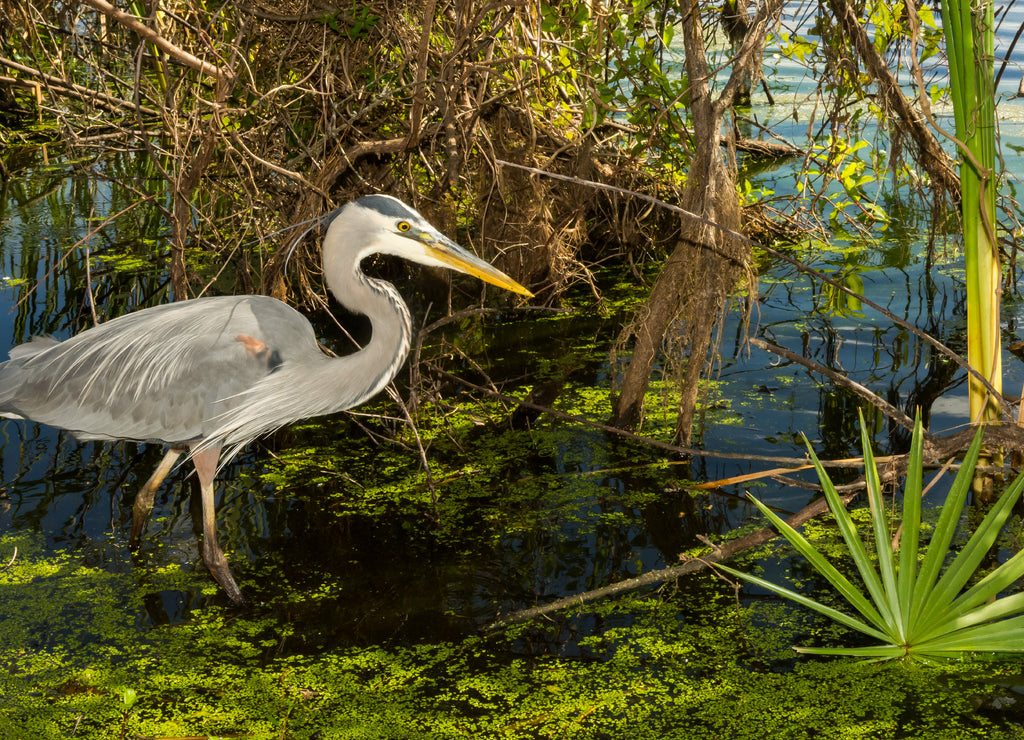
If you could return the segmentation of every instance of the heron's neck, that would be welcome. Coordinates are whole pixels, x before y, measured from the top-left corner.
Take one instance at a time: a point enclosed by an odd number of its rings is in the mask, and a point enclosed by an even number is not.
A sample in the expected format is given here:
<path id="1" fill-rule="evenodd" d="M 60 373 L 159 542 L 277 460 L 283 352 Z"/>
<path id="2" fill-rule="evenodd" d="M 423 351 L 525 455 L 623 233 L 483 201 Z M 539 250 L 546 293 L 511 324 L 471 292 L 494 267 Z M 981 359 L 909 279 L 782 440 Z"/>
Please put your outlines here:
<path id="1" fill-rule="evenodd" d="M 359 351 L 343 358 L 348 366 L 345 376 L 349 387 L 361 386 L 360 398 L 356 404 L 368 399 L 384 388 L 396 375 L 408 355 L 412 332 L 412 322 L 407 306 L 393 285 L 385 281 L 368 277 L 355 265 L 348 271 L 329 270 L 325 263 L 328 287 L 338 302 L 351 311 L 365 315 L 370 319 L 372 330 L 371 338 Z"/>

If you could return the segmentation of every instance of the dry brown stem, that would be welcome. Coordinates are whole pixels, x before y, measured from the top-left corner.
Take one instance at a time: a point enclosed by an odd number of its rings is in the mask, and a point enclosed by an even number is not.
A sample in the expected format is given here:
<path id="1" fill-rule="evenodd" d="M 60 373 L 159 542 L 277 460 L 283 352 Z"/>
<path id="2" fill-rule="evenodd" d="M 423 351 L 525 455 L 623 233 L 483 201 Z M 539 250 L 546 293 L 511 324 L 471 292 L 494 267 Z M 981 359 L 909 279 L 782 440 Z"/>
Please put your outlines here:
<path id="1" fill-rule="evenodd" d="M 812 371 L 828 378 L 837 385 L 847 388 L 866 400 L 907 430 L 914 431 L 914 421 L 900 410 L 875 394 L 861 384 L 842 374 L 787 349 L 770 343 L 752 336 L 748 341 L 759 348 L 801 365 Z M 930 433 L 925 431 L 926 438 L 931 437 Z"/>
<path id="2" fill-rule="evenodd" d="M 0 56 L 0 64 L 11 69 L 41 80 L 61 94 L 70 95 L 89 103 L 113 110 L 122 110 L 135 111 L 142 115 L 155 117 L 160 115 L 159 111 L 151 107 L 143 106 L 135 102 L 120 99 L 103 92 L 91 89 L 51 74 L 46 73 L 2 56 Z"/>
<path id="3" fill-rule="evenodd" d="M 846 37 L 851 41 L 864 63 L 867 71 L 875 81 L 883 104 L 897 116 L 901 124 L 909 133 L 919 148 L 921 153 L 917 160 L 932 179 L 933 187 L 950 194 L 956 201 L 959 197 L 960 183 L 955 162 L 945 151 L 928 127 L 924 116 L 912 106 L 903 93 L 898 82 L 868 36 L 854 8 L 845 0 L 827 0 Z"/>

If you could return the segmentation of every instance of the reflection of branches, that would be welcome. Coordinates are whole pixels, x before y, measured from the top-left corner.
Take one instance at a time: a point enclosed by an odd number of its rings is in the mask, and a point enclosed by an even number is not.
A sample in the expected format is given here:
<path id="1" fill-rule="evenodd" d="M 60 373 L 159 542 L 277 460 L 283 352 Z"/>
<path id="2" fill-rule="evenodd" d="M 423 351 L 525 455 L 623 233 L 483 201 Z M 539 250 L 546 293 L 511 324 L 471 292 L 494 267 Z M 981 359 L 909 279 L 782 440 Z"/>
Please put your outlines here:
<path id="1" fill-rule="evenodd" d="M 19 307 L 43 284 L 45 280 L 56 272 L 75 251 L 80 245 L 88 243 L 92 238 L 105 227 L 129 211 L 145 203 L 156 196 L 148 196 L 132 203 L 120 211 L 104 218 L 102 222 L 90 231 L 77 242 L 67 249 L 59 260 L 55 261 L 45 275 L 27 289 L 15 305 L 15 309 Z"/>
<path id="2" fill-rule="evenodd" d="M 524 609 L 502 617 L 486 627 L 487 631 L 500 631 L 514 624 L 523 622 L 561 610 L 581 606 L 586 603 L 618 594 L 656 585 L 692 573 L 699 572 L 716 563 L 725 561 L 748 549 L 764 544 L 779 535 L 774 528 L 766 527 L 745 536 L 728 542 L 701 557 L 688 560 L 680 564 L 648 572 L 637 577 L 613 583 L 600 588 L 566 597 L 540 606 Z M 796 528 L 813 518 L 828 512 L 828 504 L 824 498 L 819 498 L 786 520 L 789 525 Z M 841 497 L 844 504 L 848 504 L 858 494 L 857 490 Z"/>
<path id="3" fill-rule="evenodd" d="M 816 373 L 823 375 L 838 385 L 848 388 L 866 400 L 902 426 L 912 431 L 914 427 L 914 421 L 899 409 L 878 396 L 862 385 L 854 381 L 847 376 L 810 360 L 798 354 L 779 346 L 764 341 L 753 336 L 749 342 L 764 350 L 802 365 Z M 926 436 L 931 436 L 929 432 L 925 432 Z"/>

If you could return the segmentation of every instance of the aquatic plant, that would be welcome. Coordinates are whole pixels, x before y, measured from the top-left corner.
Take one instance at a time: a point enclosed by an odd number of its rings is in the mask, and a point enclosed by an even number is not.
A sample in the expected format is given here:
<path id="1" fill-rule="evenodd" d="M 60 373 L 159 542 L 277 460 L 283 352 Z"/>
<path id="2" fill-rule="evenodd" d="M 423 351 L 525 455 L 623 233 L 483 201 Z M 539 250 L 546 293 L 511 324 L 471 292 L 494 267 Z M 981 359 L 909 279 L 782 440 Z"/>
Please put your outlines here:
<path id="1" fill-rule="evenodd" d="M 994 40 L 994 3 L 988 0 L 979 3 L 956 0 L 943 4 L 943 31 L 950 75 L 950 94 L 955 120 L 955 140 L 960 156 L 961 199 L 967 296 L 968 361 L 1001 393 L 1000 313 L 1001 275 L 997 237 L 995 130 L 995 89 L 993 79 Z M 970 415 L 973 421 L 999 421 L 1002 417 L 998 404 L 979 378 L 971 376 L 969 380 Z"/>
<path id="2" fill-rule="evenodd" d="M 923 429 L 919 413 L 915 421 L 903 499 L 902 529 L 898 557 L 894 555 L 880 481 L 862 414 L 860 420 L 867 492 L 877 567 L 828 475 L 808 442 L 810 455 L 847 548 L 861 578 L 863 589 L 855 585 L 804 537 L 758 500 L 750 497 L 770 521 L 861 616 L 852 616 L 775 583 L 720 565 L 723 570 L 809 608 L 880 642 L 874 646 L 822 648 L 797 647 L 798 652 L 888 659 L 905 657 L 926 660 L 961 656 L 968 652 L 1024 652 L 1024 593 L 997 596 L 1024 575 L 1024 551 L 1017 554 L 962 592 L 975 576 L 1024 490 L 1024 475 L 1018 477 L 991 508 L 968 541 L 942 571 L 952 551 L 951 547 L 982 445 L 982 430 L 978 431 L 953 482 L 926 550 L 920 543 L 923 466 Z"/>
<path id="3" fill-rule="evenodd" d="M 0 738 L 37 740 L 214 737 L 266 740 L 322 738 L 532 740 L 543 738 L 659 740 L 664 738 L 758 740 L 765 738 L 855 740 L 920 736 L 945 740 L 1019 740 L 1006 666 L 986 666 L 982 682 L 973 666 L 934 667 L 893 663 L 862 665 L 841 661 L 793 662 L 787 643 L 801 625 L 779 603 L 753 603 L 737 624 L 731 589 L 704 574 L 682 581 L 676 594 L 640 594 L 603 601 L 582 618 L 544 619 L 492 635 L 452 632 L 443 638 L 356 645 L 339 640 L 339 605 L 353 600 L 353 592 L 339 584 L 320 618 L 309 611 L 309 591 L 290 588 L 276 594 L 273 604 L 242 611 L 207 605 L 162 625 L 148 622 L 143 604 L 207 580 L 176 565 L 157 573 L 144 594 L 130 569 L 105 570 L 106 563 L 87 564 L 75 553 L 49 551 L 40 533 L 0 533 L 0 665 Z M 567 643 L 566 628 L 583 628 Z"/>

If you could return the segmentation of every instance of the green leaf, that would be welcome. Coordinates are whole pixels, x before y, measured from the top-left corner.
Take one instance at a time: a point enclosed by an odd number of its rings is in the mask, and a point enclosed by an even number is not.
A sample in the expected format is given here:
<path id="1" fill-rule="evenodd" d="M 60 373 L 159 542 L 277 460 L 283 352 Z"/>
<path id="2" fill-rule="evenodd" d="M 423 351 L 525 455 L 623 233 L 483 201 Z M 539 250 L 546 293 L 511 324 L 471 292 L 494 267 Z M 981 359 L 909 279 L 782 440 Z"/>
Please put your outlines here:
<path id="1" fill-rule="evenodd" d="M 884 659 L 891 659 L 903 657 L 907 654 L 907 650 L 902 646 L 890 645 L 882 645 L 878 646 L 868 646 L 852 648 L 814 648 L 794 647 L 796 651 L 803 654 L 820 655 L 834 655 L 854 657 L 874 657 Z"/>
<path id="2" fill-rule="evenodd" d="M 965 612 L 955 618 L 943 620 L 941 624 L 942 630 L 933 635 L 920 635 L 919 642 L 925 642 L 937 638 L 941 635 L 947 635 L 963 629 L 1001 620 L 1014 614 L 1020 614 L 1024 609 L 1024 593 L 1017 593 L 991 602 Z M 1005 625 L 1006 621 L 999 623 Z"/>
<path id="3" fill-rule="evenodd" d="M 874 533 L 876 550 L 883 587 L 884 610 L 880 601 L 876 597 L 876 604 L 892 625 L 898 626 L 901 642 L 905 642 L 907 633 L 901 611 L 896 584 L 896 573 L 891 548 L 891 538 L 886 520 L 887 514 L 881 491 L 881 483 L 862 411 L 858 409 L 861 431 L 861 441 L 864 460 L 867 494 Z"/>
<path id="4" fill-rule="evenodd" d="M 916 621 L 928 615 L 923 609 L 926 601 L 930 596 L 947 555 L 973 478 L 973 473 L 981 447 L 983 431 L 979 428 L 956 476 L 943 506 L 925 557 L 918 574 L 911 609 L 912 614 L 910 632 L 917 632 Z"/>
<path id="5" fill-rule="evenodd" d="M 923 480 L 923 425 L 919 408 L 917 408 L 908 459 L 908 471 L 903 493 L 903 511 L 898 576 L 898 591 L 903 633 L 910 634 L 910 616 L 917 570 L 920 532 L 920 521 Z"/>
<path id="6" fill-rule="evenodd" d="M 989 574 L 956 600 L 951 606 L 948 614 L 953 615 L 961 614 L 995 597 L 1000 592 L 1014 583 L 1024 577 L 1024 552 L 1018 552 L 1016 555 Z"/>
<path id="7" fill-rule="evenodd" d="M 1024 652 L 1024 616 L 1019 616 L 1014 618 L 959 630 L 911 647 L 911 651 L 925 654 L 936 651 Z"/>
<path id="8" fill-rule="evenodd" d="M 887 622 L 867 598 L 839 571 L 799 533 L 758 500 L 748 494 L 749 497 L 774 526 L 840 593 L 852 606 L 877 628 L 885 630 Z M 839 512 L 848 517 L 846 510 L 840 503 Z"/>
<path id="9" fill-rule="evenodd" d="M 854 523 L 827 473 L 808 442 L 805 438 L 811 460 L 817 473 L 828 503 L 845 542 L 853 558 L 858 571 L 874 605 L 870 610 L 876 617 L 871 616 L 861 607 L 854 606 L 875 625 L 884 628 L 893 624 L 892 615 L 886 608 L 884 590 L 869 556 L 861 540 Z M 847 594 L 842 592 L 849 602 L 854 603 Z"/>
<path id="10" fill-rule="evenodd" d="M 969 541 L 959 553 L 938 582 L 924 605 L 923 609 L 930 619 L 940 620 L 945 617 L 957 595 L 974 574 L 993 546 L 1006 520 L 1012 513 L 1012 509 L 1024 489 L 1024 477 L 1018 477 L 1002 495 L 978 526 Z M 982 599 L 977 593 L 973 597 L 975 603 L 979 603 L 996 594 L 985 592 Z M 971 608 L 972 603 L 968 601 L 962 605 L 961 609 Z"/>
<path id="11" fill-rule="evenodd" d="M 715 567 L 742 579 L 766 589 L 802 605 L 817 611 L 835 621 L 880 640 L 885 641 L 889 640 L 889 636 L 861 621 L 844 613 L 791 590 L 755 576 L 742 572 L 719 563 Z"/>

